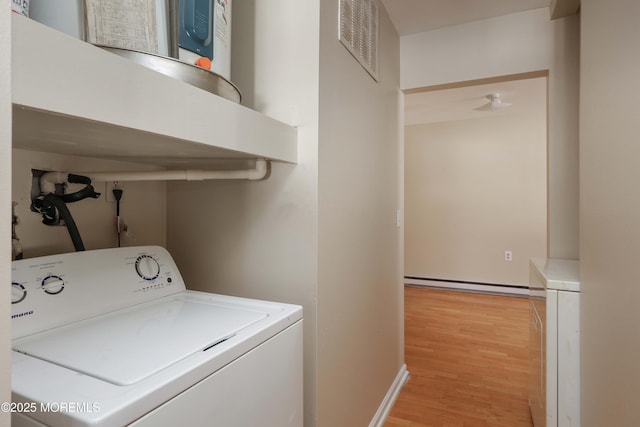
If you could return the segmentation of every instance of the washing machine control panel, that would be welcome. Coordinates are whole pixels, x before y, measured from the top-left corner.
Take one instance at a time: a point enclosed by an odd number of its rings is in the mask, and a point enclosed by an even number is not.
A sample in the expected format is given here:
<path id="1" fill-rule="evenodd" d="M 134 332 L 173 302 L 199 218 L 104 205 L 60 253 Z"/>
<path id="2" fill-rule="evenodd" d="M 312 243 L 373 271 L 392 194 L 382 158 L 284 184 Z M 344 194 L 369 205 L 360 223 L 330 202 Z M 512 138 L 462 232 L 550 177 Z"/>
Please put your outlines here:
<path id="1" fill-rule="evenodd" d="M 185 285 L 172 257 L 164 248 L 156 246 L 118 248 L 79 252 L 13 261 L 11 290 L 13 339 L 53 327 L 167 296 L 185 290 Z"/>

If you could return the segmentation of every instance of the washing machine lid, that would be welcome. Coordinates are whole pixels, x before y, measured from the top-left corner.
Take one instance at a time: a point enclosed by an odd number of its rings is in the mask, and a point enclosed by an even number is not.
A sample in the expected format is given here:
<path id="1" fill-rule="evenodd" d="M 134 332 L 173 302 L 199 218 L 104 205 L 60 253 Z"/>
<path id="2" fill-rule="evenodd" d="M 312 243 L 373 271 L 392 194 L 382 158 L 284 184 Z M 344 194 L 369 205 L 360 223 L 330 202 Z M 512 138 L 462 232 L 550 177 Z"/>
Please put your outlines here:
<path id="1" fill-rule="evenodd" d="M 268 316 L 268 313 L 204 301 L 189 300 L 178 297 L 132 307 L 34 335 L 14 343 L 14 350 L 116 385 L 129 385 L 140 381 L 198 352 L 205 351 L 235 335 L 240 330 Z"/>

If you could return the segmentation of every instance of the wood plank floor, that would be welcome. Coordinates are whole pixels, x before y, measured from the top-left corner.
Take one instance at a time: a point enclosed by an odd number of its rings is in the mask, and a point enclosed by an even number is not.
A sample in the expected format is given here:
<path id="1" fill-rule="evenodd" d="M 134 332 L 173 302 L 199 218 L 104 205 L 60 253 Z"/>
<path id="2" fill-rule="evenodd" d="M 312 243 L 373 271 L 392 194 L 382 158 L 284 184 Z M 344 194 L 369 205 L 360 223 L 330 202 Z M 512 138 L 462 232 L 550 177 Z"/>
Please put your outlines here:
<path id="1" fill-rule="evenodd" d="M 409 380 L 402 390 L 384 426 L 389 427 L 423 426 L 444 427 L 532 427 L 528 404 L 528 299 L 522 298 L 477 294 L 422 288 L 405 287 L 405 357 L 410 375 Z"/>

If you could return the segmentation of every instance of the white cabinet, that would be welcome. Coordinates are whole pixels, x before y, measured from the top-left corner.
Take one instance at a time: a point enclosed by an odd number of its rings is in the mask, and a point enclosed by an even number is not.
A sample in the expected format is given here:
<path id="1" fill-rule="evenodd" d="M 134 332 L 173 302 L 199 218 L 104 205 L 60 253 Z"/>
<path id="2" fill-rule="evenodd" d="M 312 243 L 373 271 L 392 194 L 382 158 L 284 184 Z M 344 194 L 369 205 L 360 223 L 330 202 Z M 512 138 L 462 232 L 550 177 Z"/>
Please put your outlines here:
<path id="1" fill-rule="evenodd" d="M 12 68 L 13 148 L 150 163 L 163 166 L 184 168 L 201 167 L 209 159 L 232 158 L 260 158 L 293 163 L 297 162 L 297 129 L 215 95 L 166 76 L 14 13 L 12 19 Z"/>
<path id="2" fill-rule="evenodd" d="M 580 315 L 580 299 L 579 262 L 574 260 L 542 259 L 531 259 L 530 264 L 530 384 L 529 401 L 534 427 L 574 427 L 580 425 L 580 335 L 579 331 Z"/>

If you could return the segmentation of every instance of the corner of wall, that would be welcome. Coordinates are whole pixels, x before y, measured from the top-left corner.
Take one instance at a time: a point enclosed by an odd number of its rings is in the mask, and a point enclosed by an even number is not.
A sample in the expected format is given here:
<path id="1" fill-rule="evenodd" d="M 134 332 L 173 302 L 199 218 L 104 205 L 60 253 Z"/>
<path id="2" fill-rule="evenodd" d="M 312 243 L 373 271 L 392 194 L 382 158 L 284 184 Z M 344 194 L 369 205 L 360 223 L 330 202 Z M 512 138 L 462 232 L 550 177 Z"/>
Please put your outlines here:
<path id="1" fill-rule="evenodd" d="M 0 199 L 4 205 L 4 213 L 0 219 L 0 233 L 8 238 L 11 231 L 10 209 L 11 197 L 11 129 L 11 111 L 12 107 L 11 98 L 11 10 L 6 1 L 0 11 Z M 8 288 L 0 299 L 0 402 L 11 402 L 11 343 L 10 302 Z M 3 245 L 0 258 L 2 265 L 0 269 L 3 282 L 8 284 L 11 280 L 10 251 L 10 245 Z M 0 425 L 10 425 L 10 413 L 3 410 L 0 414 Z"/>

